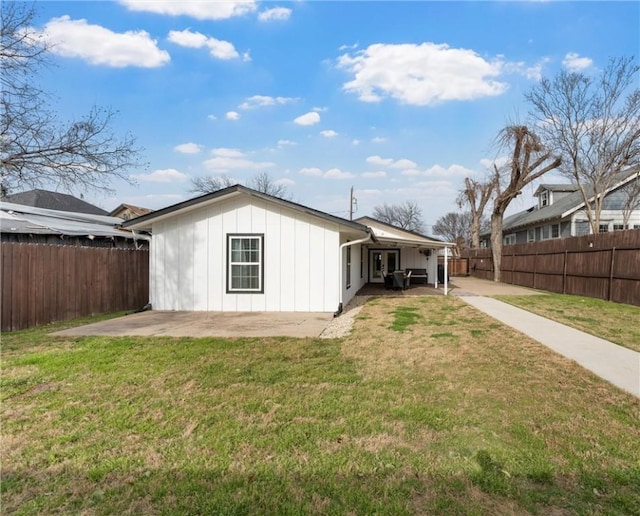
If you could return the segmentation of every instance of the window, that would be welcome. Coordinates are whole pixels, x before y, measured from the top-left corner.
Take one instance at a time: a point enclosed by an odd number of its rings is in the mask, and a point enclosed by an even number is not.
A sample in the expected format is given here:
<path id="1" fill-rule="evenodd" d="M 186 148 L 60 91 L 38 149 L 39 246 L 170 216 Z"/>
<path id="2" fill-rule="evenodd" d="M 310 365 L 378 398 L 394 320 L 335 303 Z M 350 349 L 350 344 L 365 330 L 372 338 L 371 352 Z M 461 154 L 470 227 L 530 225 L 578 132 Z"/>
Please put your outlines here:
<path id="1" fill-rule="evenodd" d="M 346 276 L 345 274 L 346 280 L 346 288 L 349 289 L 351 285 L 351 246 L 347 246 L 346 249 Z"/>
<path id="2" fill-rule="evenodd" d="M 535 240 L 535 229 L 532 228 L 527 230 L 527 242 L 534 242 Z"/>
<path id="3" fill-rule="evenodd" d="M 228 261 L 227 284 L 227 292 L 240 293 L 264 293 L 263 279 L 264 265 L 264 235 L 260 234 L 254 235 L 235 235 L 229 234 L 227 242 L 227 257 Z"/>
<path id="4" fill-rule="evenodd" d="M 549 192 L 545 190 L 546 191 L 541 192 L 540 197 L 540 207 L 544 207 L 549 205 Z"/>
<path id="5" fill-rule="evenodd" d="M 514 234 L 509 234 L 504 237 L 504 245 L 511 245 L 516 243 L 516 235 Z"/>
<path id="6" fill-rule="evenodd" d="M 608 224 L 600 224 L 599 227 L 599 232 L 602 233 L 608 232 L 609 228 Z"/>
<path id="7" fill-rule="evenodd" d="M 360 277 L 362 280 L 364 273 L 364 249 L 361 248 L 360 251 Z"/>
<path id="8" fill-rule="evenodd" d="M 542 240 L 545 240 L 550 238 L 550 226 L 543 226 L 542 229 Z"/>
<path id="9" fill-rule="evenodd" d="M 623 224 L 614 224 L 613 227 L 613 231 L 618 231 L 628 229 L 628 226 Z"/>
<path id="10" fill-rule="evenodd" d="M 558 224 L 553 224 L 555 225 L 551 225 L 551 238 L 559 238 L 560 236 L 560 225 Z"/>

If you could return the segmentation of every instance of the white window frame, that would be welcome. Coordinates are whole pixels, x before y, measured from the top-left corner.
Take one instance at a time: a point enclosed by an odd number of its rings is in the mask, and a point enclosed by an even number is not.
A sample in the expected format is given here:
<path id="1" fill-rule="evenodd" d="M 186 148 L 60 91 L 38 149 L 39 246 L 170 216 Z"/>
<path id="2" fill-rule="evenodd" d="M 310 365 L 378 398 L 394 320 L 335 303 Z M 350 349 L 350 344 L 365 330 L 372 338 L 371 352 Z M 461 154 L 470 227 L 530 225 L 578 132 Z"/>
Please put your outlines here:
<path id="1" fill-rule="evenodd" d="M 532 228 L 527 230 L 527 242 L 535 242 L 535 228 Z"/>
<path id="2" fill-rule="evenodd" d="M 504 241 L 504 245 L 514 245 L 516 242 L 516 234 L 514 233 L 510 233 L 512 234 L 505 235 L 504 238 L 503 243 Z"/>
<path id="3" fill-rule="evenodd" d="M 550 205 L 550 195 L 549 191 L 545 190 L 543 190 L 540 195 L 540 207 L 542 208 L 547 206 Z"/>
<path id="4" fill-rule="evenodd" d="M 599 233 L 605 233 L 609 232 L 609 225 L 608 223 L 604 224 L 601 223 L 599 226 Z"/>
<path id="5" fill-rule="evenodd" d="M 264 293 L 264 234 L 227 234 L 227 293 Z M 233 287 L 233 276 L 232 272 L 234 267 L 239 266 L 258 266 L 258 288 L 245 288 Z M 258 249 L 258 261 L 240 261 L 236 262 L 232 261 L 233 255 L 233 247 L 232 242 L 235 240 L 254 240 L 259 242 Z"/>
<path id="6" fill-rule="evenodd" d="M 346 289 L 349 289 L 351 286 L 351 263 L 352 257 L 351 250 L 351 246 L 347 246 L 346 249 L 346 275 L 345 273 L 346 279 Z"/>

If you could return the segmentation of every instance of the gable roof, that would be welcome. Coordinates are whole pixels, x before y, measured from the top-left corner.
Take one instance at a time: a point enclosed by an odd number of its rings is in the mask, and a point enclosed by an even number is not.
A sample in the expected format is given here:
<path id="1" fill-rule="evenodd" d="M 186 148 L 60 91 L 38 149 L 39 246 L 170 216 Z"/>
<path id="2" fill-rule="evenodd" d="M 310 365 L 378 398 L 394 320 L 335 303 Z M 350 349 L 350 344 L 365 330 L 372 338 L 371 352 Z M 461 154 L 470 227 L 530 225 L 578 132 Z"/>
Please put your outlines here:
<path id="1" fill-rule="evenodd" d="M 110 212 L 109 213 L 110 216 L 117 216 L 118 213 L 124 210 L 128 210 L 133 217 L 138 217 L 149 213 L 154 210 L 146 208 L 136 206 L 130 204 L 122 203 Z"/>
<path id="2" fill-rule="evenodd" d="M 71 195 L 62 193 L 39 189 L 36 189 L 9 195 L 1 199 L 7 202 L 40 208 L 52 210 L 101 215 L 108 215 L 107 211 Z"/>
<path id="3" fill-rule="evenodd" d="M 585 203 L 581 191 L 578 189 L 547 206 L 540 208 L 534 206 L 528 209 L 504 218 L 503 223 L 503 233 L 539 223 L 566 218 L 576 211 L 584 207 Z M 633 169 L 628 169 L 620 173 L 618 179 L 613 186 L 606 191 L 605 195 L 614 190 L 633 180 L 640 180 L 640 168 L 637 167 Z M 589 200 L 593 200 L 593 187 L 588 190 L 590 196 Z M 487 235 L 491 232 L 483 232 L 482 235 Z"/>
<path id="4" fill-rule="evenodd" d="M 269 203 L 283 207 L 355 230 L 359 232 L 370 233 L 369 228 L 362 224 L 339 217 L 290 201 L 269 195 L 238 184 L 173 205 L 124 222 L 122 227 L 148 231 L 153 223 L 172 217 L 240 195 L 244 195 L 260 199 Z"/>
<path id="5" fill-rule="evenodd" d="M 430 249 L 455 246 L 455 243 L 449 243 L 433 237 L 426 236 L 416 232 L 404 229 L 388 223 L 380 221 L 371 217 L 366 216 L 356 219 L 356 221 L 369 226 L 373 232 L 377 241 L 382 243 L 414 246 L 420 248 L 428 248 Z"/>
<path id="6" fill-rule="evenodd" d="M 574 192 L 579 190 L 579 186 L 575 183 L 565 184 L 548 184 L 544 183 L 539 185 L 533 195 L 538 196 L 542 191 L 546 190 L 554 192 Z"/>

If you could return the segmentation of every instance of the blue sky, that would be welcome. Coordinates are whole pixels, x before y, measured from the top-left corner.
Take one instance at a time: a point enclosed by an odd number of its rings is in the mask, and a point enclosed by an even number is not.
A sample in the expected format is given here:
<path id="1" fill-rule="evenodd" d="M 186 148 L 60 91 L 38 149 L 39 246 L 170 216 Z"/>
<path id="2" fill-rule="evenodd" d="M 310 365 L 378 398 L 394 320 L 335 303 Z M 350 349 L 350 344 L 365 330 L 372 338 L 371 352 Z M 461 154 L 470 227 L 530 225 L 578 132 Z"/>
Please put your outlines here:
<path id="1" fill-rule="evenodd" d="M 82 116 L 95 104 L 117 109 L 116 132 L 131 132 L 143 148 L 148 169 L 132 171 L 138 186 L 115 183 L 116 196 L 88 193 L 85 198 L 109 210 L 124 202 L 157 209 L 194 196 L 189 193 L 190 177 L 227 175 L 241 184 L 262 171 L 286 185 L 294 201 L 341 216 L 348 216 L 349 190 L 353 186 L 357 200 L 356 216 L 370 215 L 376 205 L 416 201 L 428 226 L 449 211 L 457 211 L 455 199 L 465 176 L 483 177 L 487 163 L 498 157 L 491 141 L 506 123 L 526 120 L 525 92 L 542 76 L 550 76 L 564 68 L 592 74 L 605 65 L 609 57 L 640 55 L 640 2 L 343 2 L 339 1 L 239 2 L 123 0 L 118 2 L 38 2 L 37 30 L 44 31 L 54 45 L 56 66 L 42 73 L 43 85 L 58 97 L 57 110 L 63 120 Z M 530 205 L 532 189 L 519 198 L 512 210 Z"/>

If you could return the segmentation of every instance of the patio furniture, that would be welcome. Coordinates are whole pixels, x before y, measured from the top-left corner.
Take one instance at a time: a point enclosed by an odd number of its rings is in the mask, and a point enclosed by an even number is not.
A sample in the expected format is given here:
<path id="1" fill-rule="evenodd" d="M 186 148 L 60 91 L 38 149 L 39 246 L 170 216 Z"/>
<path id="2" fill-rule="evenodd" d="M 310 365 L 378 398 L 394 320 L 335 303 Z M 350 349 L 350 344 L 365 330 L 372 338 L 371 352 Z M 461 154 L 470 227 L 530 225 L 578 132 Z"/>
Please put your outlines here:
<path id="1" fill-rule="evenodd" d="M 405 275 L 404 271 L 400 270 L 398 270 L 393 272 L 393 289 L 396 290 L 403 290 L 406 288 L 405 285 Z"/>
<path id="2" fill-rule="evenodd" d="M 392 289 L 394 285 L 393 286 L 393 281 L 394 279 L 392 274 L 385 274 L 384 277 L 384 285 L 385 289 Z"/>
<path id="3" fill-rule="evenodd" d="M 421 283 L 428 284 L 428 277 L 427 273 L 426 268 L 407 268 L 407 272 L 411 274 L 411 282 L 415 284 L 416 283 Z"/>

